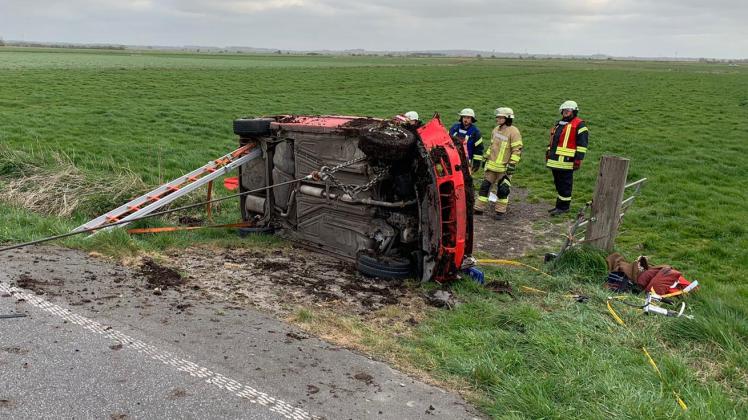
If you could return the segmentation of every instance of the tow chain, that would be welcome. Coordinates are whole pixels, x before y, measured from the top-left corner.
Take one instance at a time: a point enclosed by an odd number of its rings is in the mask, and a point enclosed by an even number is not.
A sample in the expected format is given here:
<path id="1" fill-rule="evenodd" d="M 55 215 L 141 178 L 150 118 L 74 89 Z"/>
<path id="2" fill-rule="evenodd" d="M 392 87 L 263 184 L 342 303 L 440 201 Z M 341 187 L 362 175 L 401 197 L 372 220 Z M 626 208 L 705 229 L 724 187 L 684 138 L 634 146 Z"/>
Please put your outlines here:
<path id="1" fill-rule="evenodd" d="M 327 182 L 329 181 L 336 187 L 352 198 L 355 198 L 359 193 L 367 191 L 387 176 L 390 167 L 372 167 L 374 174 L 372 178 L 367 183 L 359 185 L 353 184 L 345 184 L 333 175 L 343 168 L 366 160 L 366 157 L 355 158 L 332 167 L 323 166 L 317 173 L 312 175 L 317 179 Z"/>

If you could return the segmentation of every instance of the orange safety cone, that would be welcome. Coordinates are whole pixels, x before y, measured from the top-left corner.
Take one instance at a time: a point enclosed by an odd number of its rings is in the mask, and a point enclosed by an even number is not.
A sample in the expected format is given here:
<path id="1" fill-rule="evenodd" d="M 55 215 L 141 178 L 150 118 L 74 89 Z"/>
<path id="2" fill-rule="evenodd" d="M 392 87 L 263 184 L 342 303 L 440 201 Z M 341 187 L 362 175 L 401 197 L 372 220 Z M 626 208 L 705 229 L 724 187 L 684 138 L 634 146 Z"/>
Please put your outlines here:
<path id="1" fill-rule="evenodd" d="M 239 187 L 239 182 L 238 177 L 230 177 L 225 179 L 224 180 L 224 186 L 227 190 L 232 191 L 237 190 Z"/>

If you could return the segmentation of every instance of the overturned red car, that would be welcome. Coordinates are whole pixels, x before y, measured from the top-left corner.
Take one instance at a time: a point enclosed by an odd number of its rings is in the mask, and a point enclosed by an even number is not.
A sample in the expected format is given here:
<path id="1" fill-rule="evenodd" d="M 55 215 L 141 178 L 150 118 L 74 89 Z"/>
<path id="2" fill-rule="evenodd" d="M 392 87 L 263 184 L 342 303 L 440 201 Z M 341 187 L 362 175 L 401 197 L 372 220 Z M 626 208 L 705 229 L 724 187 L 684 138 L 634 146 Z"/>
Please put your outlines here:
<path id="1" fill-rule="evenodd" d="M 249 193 L 241 197 L 242 216 L 245 221 L 254 221 L 256 226 L 279 230 L 281 234 L 298 243 L 355 263 L 359 271 L 366 275 L 385 278 L 413 277 L 441 282 L 454 279 L 471 253 L 473 244 L 472 206 L 473 201 L 472 182 L 463 148 L 448 135 L 438 116 L 421 126 L 404 126 L 391 121 L 365 117 L 281 115 L 261 118 L 242 118 L 234 121 L 234 131 L 239 137 L 241 145 L 253 144 L 263 150 L 263 159 L 255 159 L 240 167 L 240 191 Z"/>

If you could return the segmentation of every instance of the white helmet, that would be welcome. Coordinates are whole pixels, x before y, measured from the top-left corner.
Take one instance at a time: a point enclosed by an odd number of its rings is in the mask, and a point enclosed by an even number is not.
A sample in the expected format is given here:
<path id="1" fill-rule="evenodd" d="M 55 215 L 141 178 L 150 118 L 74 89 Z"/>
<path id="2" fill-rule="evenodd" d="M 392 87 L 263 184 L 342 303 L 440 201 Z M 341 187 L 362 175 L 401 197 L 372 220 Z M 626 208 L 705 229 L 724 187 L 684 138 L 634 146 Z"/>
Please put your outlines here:
<path id="1" fill-rule="evenodd" d="M 570 109 L 574 111 L 578 111 L 578 105 L 575 101 L 569 100 L 567 100 L 560 105 L 559 110 L 560 111 L 564 110 L 565 109 Z"/>
<path id="2" fill-rule="evenodd" d="M 514 114 L 512 109 L 508 107 L 500 107 L 495 110 L 495 116 L 498 117 L 502 117 L 514 119 Z"/>
<path id="3" fill-rule="evenodd" d="M 415 111 L 409 111 L 404 114 L 404 116 L 410 120 L 414 120 L 415 121 L 419 120 L 419 116 L 417 112 Z"/>
<path id="4" fill-rule="evenodd" d="M 472 117 L 474 121 L 477 121 L 476 116 L 476 115 L 473 109 L 469 108 L 464 108 L 459 114 L 459 116 L 463 117 L 466 116 Z"/>

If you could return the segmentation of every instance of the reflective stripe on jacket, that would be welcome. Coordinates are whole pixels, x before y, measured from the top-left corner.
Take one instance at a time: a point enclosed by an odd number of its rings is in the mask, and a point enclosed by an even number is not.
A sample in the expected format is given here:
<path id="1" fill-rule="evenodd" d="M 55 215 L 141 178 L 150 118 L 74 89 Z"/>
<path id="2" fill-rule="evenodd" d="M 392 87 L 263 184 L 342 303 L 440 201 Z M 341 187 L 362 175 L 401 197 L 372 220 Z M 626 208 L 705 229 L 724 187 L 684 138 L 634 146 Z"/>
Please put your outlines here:
<path id="1" fill-rule="evenodd" d="M 523 146 L 522 138 L 519 130 L 513 126 L 498 126 L 493 129 L 491 143 L 486 161 L 485 169 L 496 172 L 505 172 L 507 163 L 511 162 L 516 165 L 520 160 Z"/>
<path id="2" fill-rule="evenodd" d="M 450 136 L 459 138 L 465 142 L 468 159 L 469 161 L 476 160 L 482 160 L 483 150 L 483 141 L 481 133 L 477 126 L 473 124 L 466 128 L 459 121 L 451 127 L 449 131 Z"/>
<path id="3" fill-rule="evenodd" d="M 588 129 L 583 120 L 576 117 L 569 121 L 558 121 L 551 131 L 549 144 L 547 149 L 546 160 L 546 166 L 555 169 L 565 169 L 572 170 L 575 160 L 583 160 L 587 151 L 588 141 Z"/>

